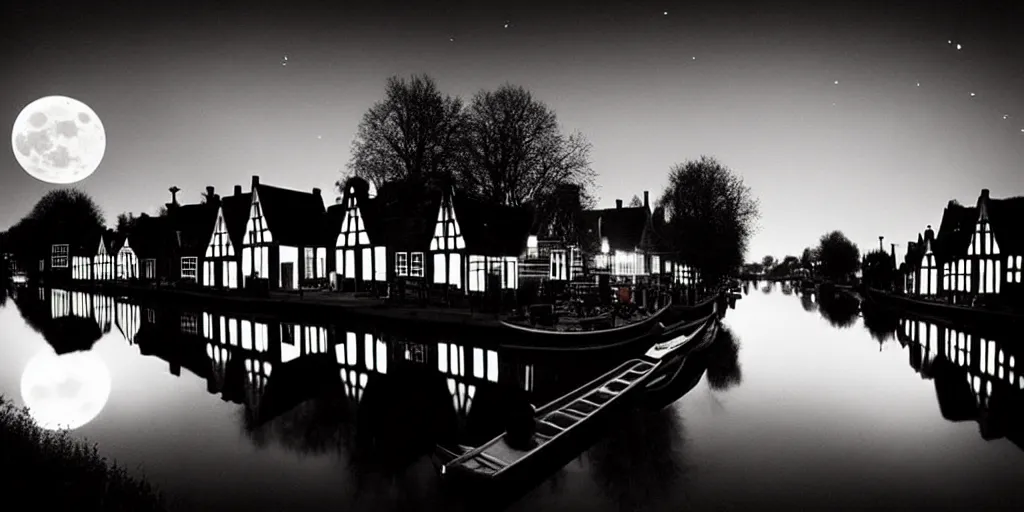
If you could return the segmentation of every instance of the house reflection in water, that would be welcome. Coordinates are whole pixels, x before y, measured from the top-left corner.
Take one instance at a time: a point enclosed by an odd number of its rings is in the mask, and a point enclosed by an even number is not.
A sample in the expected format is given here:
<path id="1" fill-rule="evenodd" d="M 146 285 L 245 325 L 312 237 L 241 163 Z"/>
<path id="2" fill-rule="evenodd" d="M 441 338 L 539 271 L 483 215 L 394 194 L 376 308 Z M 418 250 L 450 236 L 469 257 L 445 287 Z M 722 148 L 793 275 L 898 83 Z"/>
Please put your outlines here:
<path id="1" fill-rule="evenodd" d="M 455 435 L 464 441 L 488 438 L 500 431 L 508 400 L 543 403 L 572 389 L 606 369 L 603 362 L 558 364 L 503 355 L 499 350 L 477 346 L 474 340 L 400 338 L 384 332 L 331 323 L 298 323 L 279 318 L 190 310 L 179 305 L 48 289 L 36 300 L 33 295 L 18 307 L 42 326 L 72 314 L 97 324 L 101 333 L 116 330 L 129 345 L 138 348 L 140 355 L 158 357 L 168 364 L 168 372 L 179 377 L 183 368 L 207 382 L 207 392 L 243 406 L 243 427 L 250 437 L 276 434 L 252 434 L 256 430 L 304 403 L 320 400 L 346 410 L 323 414 L 347 424 L 339 432 L 368 432 L 394 441 L 414 421 L 424 422 L 422 437 Z M 369 386 L 373 391 L 373 404 L 364 396 Z M 426 426 L 428 416 L 435 424 Z"/>
<path id="2" fill-rule="evenodd" d="M 1019 412 L 1024 405 L 1024 380 L 1016 367 L 1018 353 L 1005 342 L 1007 337 L 998 333 L 987 335 L 970 332 L 958 327 L 902 317 L 897 335 L 900 342 L 909 347 L 910 365 L 925 378 L 934 380 L 938 399 L 943 416 L 952 421 L 974 420 L 979 423 L 982 437 L 988 440 L 1005 437 L 1024 449 L 1024 423 Z"/>

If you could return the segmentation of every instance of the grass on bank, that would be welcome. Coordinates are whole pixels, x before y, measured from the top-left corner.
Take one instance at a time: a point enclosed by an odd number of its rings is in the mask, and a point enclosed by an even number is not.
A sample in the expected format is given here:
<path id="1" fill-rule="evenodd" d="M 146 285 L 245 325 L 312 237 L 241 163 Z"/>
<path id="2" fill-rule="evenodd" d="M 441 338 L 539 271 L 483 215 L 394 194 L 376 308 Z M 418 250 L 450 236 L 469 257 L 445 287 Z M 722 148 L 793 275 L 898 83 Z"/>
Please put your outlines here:
<path id="1" fill-rule="evenodd" d="M 4 491 L 11 510 L 42 509 L 77 511 L 97 510 L 153 511 L 166 509 L 164 498 L 146 481 L 131 477 L 125 468 L 99 455 L 97 447 L 71 437 L 67 431 L 52 431 L 40 428 L 29 415 L 27 408 L 19 408 L 5 396 L 0 395 L 0 470 L 4 474 L 0 479 L 0 491 Z"/>

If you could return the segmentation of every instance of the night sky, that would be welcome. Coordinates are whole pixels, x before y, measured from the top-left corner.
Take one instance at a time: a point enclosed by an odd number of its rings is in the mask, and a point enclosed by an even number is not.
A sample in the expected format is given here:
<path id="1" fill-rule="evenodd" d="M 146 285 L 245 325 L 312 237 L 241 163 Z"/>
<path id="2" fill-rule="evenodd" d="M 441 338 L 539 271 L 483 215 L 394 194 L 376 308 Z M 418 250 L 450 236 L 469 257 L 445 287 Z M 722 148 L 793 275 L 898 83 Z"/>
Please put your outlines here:
<path id="1" fill-rule="evenodd" d="M 98 171 L 77 185 L 99 201 L 111 225 L 120 211 L 153 212 L 170 198 L 168 186 L 178 185 L 184 202 L 196 202 L 207 184 L 226 194 L 258 173 L 264 183 L 299 189 L 322 188 L 328 205 L 335 199 L 333 184 L 349 160 L 351 142 L 362 114 L 381 97 L 387 76 L 429 73 L 445 92 L 464 97 L 509 82 L 527 87 L 556 111 L 565 131 L 580 130 L 591 140 L 601 206 L 647 191 L 660 196 L 671 164 L 711 154 L 739 173 L 761 201 L 762 218 L 746 259 L 797 254 L 831 229 L 841 229 L 864 250 L 876 247 L 879 234 L 902 247 L 929 223 L 936 227 L 949 198 L 972 205 L 983 187 L 996 198 L 1024 194 L 1024 52 L 1021 1 L 915 2 L 835 1 L 821 2 L 416 2 L 414 6 L 387 0 L 358 3 L 290 1 L 273 8 L 229 2 L 173 2 L 174 7 L 142 7 L 138 1 L 67 2 L 11 0 L 0 6 L 0 51 L 5 73 L 0 85 L 0 114 L 10 130 L 21 108 L 43 95 L 66 95 L 87 103 L 101 118 L 107 131 L 107 150 Z M 0 230 L 16 222 L 50 186 L 25 174 L 9 149 L 0 158 Z"/>

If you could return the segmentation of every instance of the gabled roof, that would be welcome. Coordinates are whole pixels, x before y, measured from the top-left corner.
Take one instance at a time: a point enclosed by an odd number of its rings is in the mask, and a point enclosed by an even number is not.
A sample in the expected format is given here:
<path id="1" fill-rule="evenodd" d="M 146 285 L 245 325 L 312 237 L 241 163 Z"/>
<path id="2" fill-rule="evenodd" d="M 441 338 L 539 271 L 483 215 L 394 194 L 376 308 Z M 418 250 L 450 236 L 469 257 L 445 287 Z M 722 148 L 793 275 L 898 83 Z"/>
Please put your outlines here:
<path id="1" fill-rule="evenodd" d="M 311 193 L 260 184 L 255 184 L 253 188 L 258 196 L 268 226 L 275 242 L 290 246 L 321 246 L 323 241 L 322 233 L 325 211 L 322 196 Z"/>
<path id="2" fill-rule="evenodd" d="M 951 201 L 944 210 L 942 220 L 933 247 L 933 251 L 938 259 L 944 262 L 951 261 L 966 254 L 978 215 L 977 209 L 973 207 L 965 207 Z"/>
<path id="3" fill-rule="evenodd" d="M 647 207 L 641 206 L 637 207 L 627 207 L 584 211 L 587 229 L 595 233 L 600 232 L 601 237 L 607 238 L 610 250 L 633 251 L 642 246 L 644 233 L 648 223 L 649 211 Z"/>
<path id="4" fill-rule="evenodd" d="M 369 184 L 363 178 L 353 177 L 346 180 L 343 196 L 341 202 L 328 208 L 328 214 L 324 224 L 328 243 L 330 247 L 334 247 L 345 217 L 349 201 L 354 198 L 358 207 L 368 237 L 373 245 L 384 244 L 389 235 L 382 219 L 382 213 L 378 211 L 381 202 L 369 197 Z"/>
<path id="5" fill-rule="evenodd" d="M 113 230 L 107 229 L 97 237 L 93 249 L 95 251 L 94 256 L 99 254 L 99 250 L 101 246 L 105 249 L 107 255 L 112 256 L 116 255 L 118 240 L 118 235 Z"/>
<path id="6" fill-rule="evenodd" d="M 236 251 L 240 251 L 246 224 L 249 218 L 252 200 L 252 195 L 250 191 L 246 193 L 221 198 L 221 207 L 228 232 L 230 240 Z M 210 225 L 211 227 L 208 234 L 212 236 L 216 218 L 215 216 L 213 221 Z"/>
<path id="7" fill-rule="evenodd" d="M 464 194 L 455 193 L 452 202 L 455 216 L 466 244 L 466 251 L 471 254 L 489 256 L 519 256 L 525 249 L 527 240 L 533 220 L 533 214 L 529 209 L 504 206 L 471 198 Z M 433 217 L 436 223 L 437 212 Z"/>
<path id="8" fill-rule="evenodd" d="M 203 255 L 211 237 L 212 230 L 211 226 L 214 226 L 219 207 L 218 203 L 205 203 L 180 206 L 173 210 L 170 223 L 173 230 L 181 233 L 179 237 L 181 254 L 186 255 Z"/>
<path id="9" fill-rule="evenodd" d="M 1019 196 L 1002 199 L 988 199 L 987 211 L 995 239 L 1000 249 L 1003 254 L 1024 255 L 1024 197 Z"/>

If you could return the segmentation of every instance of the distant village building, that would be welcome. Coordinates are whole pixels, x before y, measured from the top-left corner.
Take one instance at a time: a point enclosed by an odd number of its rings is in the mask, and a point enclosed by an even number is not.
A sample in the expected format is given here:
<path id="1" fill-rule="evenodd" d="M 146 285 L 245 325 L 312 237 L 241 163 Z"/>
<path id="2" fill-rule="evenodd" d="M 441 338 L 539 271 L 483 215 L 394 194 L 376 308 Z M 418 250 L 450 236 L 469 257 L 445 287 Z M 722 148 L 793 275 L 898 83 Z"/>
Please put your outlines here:
<path id="1" fill-rule="evenodd" d="M 938 236 L 933 235 L 930 225 L 918 243 L 907 244 L 906 289 L 908 293 L 921 296 L 943 296 L 956 303 L 968 303 L 983 297 L 1017 300 L 1024 298 L 1024 287 L 1021 276 L 1024 265 L 1024 224 L 1018 220 L 1024 217 L 1024 197 L 992 199 L 988 189 L 983 189 L 975 207 L 965 207 L 951 201 L 944 210 Z"/>

